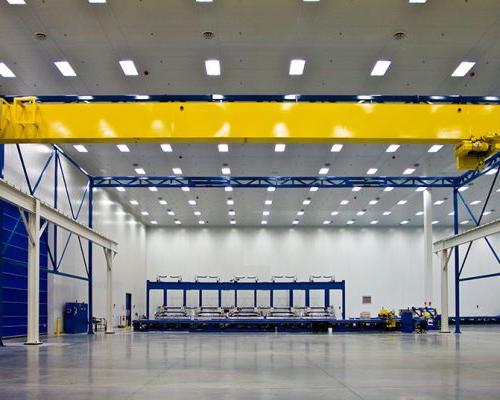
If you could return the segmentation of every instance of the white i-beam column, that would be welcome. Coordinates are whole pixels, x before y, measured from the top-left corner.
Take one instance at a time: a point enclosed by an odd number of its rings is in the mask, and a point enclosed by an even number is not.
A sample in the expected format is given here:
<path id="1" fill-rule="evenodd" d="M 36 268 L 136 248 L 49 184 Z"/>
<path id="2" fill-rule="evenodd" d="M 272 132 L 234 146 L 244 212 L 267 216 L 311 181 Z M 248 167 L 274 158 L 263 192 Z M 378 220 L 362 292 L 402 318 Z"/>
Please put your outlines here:
<path id="1" fill-rule="evenodd" d="M 449 333 L 449 324 L 448 317 L 449 319 L 448 310 L 448 266 L 448 250 L 446 249 L 439 252 L 441 264 L 441 333 Z"/>
<path id="2" fill-rule="evenodd" d="M 432 211 L 432 195 L 430 189 L 423 190 L 424 226 L 424 301 L 428 306 L 432 305 L 433 299 L 433 282 L 432 259 L 433 255 L 432 250 Z"/>
<path id="3" fill-rule="evenodd" d="M 28 319 L 27 340 L 25 344 L 30 345 L 36 345 L 41 344 L 39 337 L 39 290 L 40 268 L 39 262 L 40 256 L 40 204 L 38 200 L 35 200 L 35 213 L 28 213 L 28 220 L 26 225 L 28 236 Z M 23 219 L 25 221 L 24 210 L 20 210 Z"/>
<path id="4" fill-rule="evenodd" d="M 106 302 L 106 334 L 113 334 L 114 332 L 113 327 L 113 323 L 112 319 L 113 317 L 112 310 L 113 312 L 112 293 L 112 266 L 114 254 L 110 249 L 104 249 L 107 267 L 107 279 Z"/>

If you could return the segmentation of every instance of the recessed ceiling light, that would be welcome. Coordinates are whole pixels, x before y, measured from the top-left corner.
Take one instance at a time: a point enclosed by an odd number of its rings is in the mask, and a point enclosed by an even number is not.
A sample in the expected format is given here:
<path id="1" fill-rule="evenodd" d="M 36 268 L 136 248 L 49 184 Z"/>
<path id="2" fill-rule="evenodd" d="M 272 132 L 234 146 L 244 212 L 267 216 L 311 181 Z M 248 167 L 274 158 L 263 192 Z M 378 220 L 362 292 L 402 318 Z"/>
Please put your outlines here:
<path id="1" fill-rule="evenodd" d="M 434 205 L 440 205 L 444 204 L 444 200 L 438 200 L 434 202 Z"/>
<path id="2" fill-rule="evenodd" d="M 138 201 L 134 200 L 130 200 L 130 204 L 133 205 L 138 205 L 139 204 Z"/>
<path id="3" fill-rule="evenodd" d="M 234 205 L 234 200 L 232 199 L 227 199 L 226 202 L 227 205 Z"/>
<path id="4" fill-rule="evenodd" d="M 226 166 L 225 166 L 221 168 L 221 171 L 223 175 L 230 175 L 231 173 L 231 171 L 230 167 Z"/>
<path id="5" fill-rule="evenodd" d="M 353 187 L 352 190 L 353 192 L 357 192 L 361 190 L 361 187 L 357 186 Z"/>
<path id="6" fill-rule="evenodd" d="M 276 189 L 277 188 L 273 186 L 269 186 L 268 188 L 267 186 L 267 191 L 270 192 L 274 192 Z"/>
<path id="7" fill-rule="evenodd" d="M 221 152 L 227 152 L 229 151 L 229 147 L 228 144 L 223 143 L 219 143 L 218 146 L 218 151 Z"/>
<path id="8" fill-rule="evenodd" d="M 297 213 L 298 216 L 303 216 L 304 214 L 304 210 L 299 210 Z"/>
<path id="9" fill-rule="evenodd" d="M 158 224 L 159 223 L 155 220 L 153 220 L 149 222 L 154 225 Z"/>
<path id="10" fill-rule="evenodd" d="M 224 98 L 224 96 L 220 94 L 212 94 L 212 100 L 223 100 Z"/>
<path id="11" fill-rule="evenodd" d="M 172 148 L 170 144 L 161 144 L 160 147 L 161 145 L 161 150 L 164 152 L 172 152 Z"/>
<path id="12" fill-rule="evenodd" d="M 268 222 L 266 220 L 262 220 L 261 223 L 263 225 L 267 225 Z"/>
<path id="13" fill-rule="evenodd" d="M 311 204 L 311 200 L 309 199 L 304 199 L 302 204 L 304 205 L 308 205 Z"/>
<path id="14" fill-rule="evenodd" d="M 12 71 L 4 62 L 0 63 L 0 76 L 2 76 L 4 78 L 15 78 L 16 76 Z"/>
<path id="15" fill-rule="evenodd" d="M 275 144 L 275 148 L 274 151 L 277 152 L 284 152 L 286 148 L 286 144 Z"/>
<path id="16" fill-rule="evenodd" d="M 192 213 L 196 216 L 200 216 L 201 214 L 201 212 L 199 211 L 195 211 Z"/>
<path id="17" fill-rule="evenodd" d="M 340 203 L 340 205 L 347 205 L 349 202 L 349 200 L 342 200 Z"/>
<path id="18" fill-rule="evenodd" d="M 301 59 L 292 59 L 290 62 L 289 71 L 289 75 L 294 76 L 302 75 L 304 71 L 305 65 L 305 60 Z"/>
<path id="19" fill-rule="evenodd" d="M 158 188 L 153 186 L 150 186 L 149 189 L 151 192 L 157 192 L 158 190 Z"/>
<path id="20" fill-rule="evenodd" d="M 172 167 L 172 172 L 176 175 L 182 175 L 182 169 L 178 167 L 174 167 L 173 169 Z"/>
<path id="21" fill-rule="evenodd" d="M 436 220 L 432 221 L 432 223 L 433 225 L 438 224 L 439 224 L 440 221 Z"/>
<path id="22" fill-rule="evenodd" d="M 70 77 L 75 77 L 76 73 L 68 61 L 56 61 L 54 63 L 63 76 Z"/>
<path id="23" fill-rule="evenodd" d="M 408 168 L 403 171 L 403 175 L 409 175 L 415 172 L 415 168 Z"/>
<path id="24" fill-rule="evenodd" d="M 126 76 L 135 76 L 139 75 L 138 71 L 133 60 L 120 60 L 119 63 L 123 71 Z"/>
<path id="25" fill-rule="evenodd" d="M 227 192 L 232 192 L 233 190 L 234 189 L 230 186 L 227 186 L 223 189 Z"/>
<path id="26" fill-rule="evenodd" d="M 369 222 L 371 223 L 370 224 L 374 225 L 377 224 L 378 224 L 378 220 L 373 220 Z"/>
<path id="27" fill-rule="evenodd" d="M 329 220 L 324 220 L 323 223 L 325 225 L 331 224 L 331 221 Z"/>
<path id="28" fill-rule="evenodd" d="M 462 77 L 466 75 L 475 65 L 476 64 L 475 62 L 467 61 L 462 61 L 452 73 L 451 76 L 454 77 Z"/>
<path id="29" fill-rule="evenodd" d="M 26 4 L 25 1 L 26 0 L 7 0 L 8 3 L 12 5 L 22 5 Z"/>
<path id="30" fill-rule="evenodd" d="M 371 72 L 371 76 L 384 76 L 389 68 L 391 64 L 391 61 L 387 60 L 378 60 L 375 64 Z"/>
<path id="31" fill-rule="evenodd" d="M 265 200 L 265 205 L 272 205 L 273 203 L 273 201 L 271 200 Z"/>
<path id="32" fill-rule="evenodd" d="M 140 168 L 135 168 L 135 172 L 138 174 L 143 175 L 146 173 L 144 169 L 139 167 Z"/>
<path id="33" fill-rule="evenodd" d="M 234 220 L 230 220 L 230 224 L 232 225 L 236 224 L 236 221 Z"/>
<path id="34" fill-rule="evenodd" d="M 464 225 L 469 223 L 471 221 L 467 220 L 463 220 L 465 221 L 461 221 L 460 224 Z"/>
<path id="35" fill-rule="evenodd" d="M 396 144 L 392 144 L 390 145 L 386 148 L 386 152 L 391 153 L 395 152 L 399 149 L 400 145 Z"/>
<path id="36" fill-rule="evenodd" d="M 77 97 L 79 98 L 77 99 L 81 100 L 85 100 L 86 101 L 95 99 L 93 98 L 95 97 L 88 95 L 82 95 Z"/>
<path id="37" fill-rule="evenodd" d="M 404 220 L 400 222 L 401 225 L 405 225 L 409 223 L 409 221 L 408 220 Z"/>
<path id="38" fill-rule="evenodd" d="M 262 215 L 263 213 L 263 216 L 269 216 L 270 214 L 270 212 L 268 211 L 263 211 Z"/>
<path id="39" fill-rule="evenodd" d="M 369 205 L 376 205 L 378 202 L 378 200 L 371 200 L 369 203 Z"/>
<path id="40" fill-rule="evenodd" d="M 384 214 L 382 215 L 386 216 L 391 215 L 391 212 L 390 211 L 386 211 L 382 213 Z"/>
<path id="41" fill-rule="evenodd" d="M 171 210 L 168 210 L 167 213 L 168 215 L 173 216 L 176 214 Z"/>
<path id="42" fill-rule="evenodd" d="M 146 216 L 150 215 L 149 214 L 149 212 L 145 211 L 141 211 L 141 215 Z"/>
<path id="43" fill-rule="evenodd" d="M 393 190 L 395 188 L 391 187 L 387 187 L 382 191 L 387 192 L 389 192 Z"/>
<path id="44" fill-rule="evenodd" d="M 378 170 L 377 168 L 370 168 L 369 170 L 368 168 L 367 175 L 371 175 L 375 174 Z"/>
<path id="45" fill-rule="evenodd" d="M 491 175 L 496 174 L 498 170 L 497 168 L 492 168 L 494 169 L 491 169 L 484 174 L 486 175 Z"/>
<path id="46" fill-rule="evenodd" d="M 463 186 L 459 188 L 458 191 L 461 192 L 465 191 L 470 187 L 466 186 Z"/>
<path id="47" fill-rule="evenodd" d="M 327 167 L 322 167 L 319 171 L 319 175 L 324 175 L 328 174 L 329 170 L 329 168 Z"/>
<path id="48" fill-rule="evenodd" d="M 80 153 L 87 153 L 88 151 L 84 145 L 73 145 L 73 146 L 75 149 L 76 150 Z"/>
<path id="49" fill-rule="evenodd" d="M 319 188 L 315 186 L 314 186 L 310 188 L 310 192 L 315 192 L 319 190 Z"/>
<path id="50" fill-rule="evenodd" d="M 205 221 L 203 220 L 201 220 L 197 222 L 201 225 L 205 224 Z"/>
<path id="51" fill-rule="evenodd" d="M 419 211 L 414 215 L 419 216 L 420 216 L 424 214 L 424 212 L 423 211 Z"/>
<path id="52" fill-rule="evenodd" d="M 480 200 L 476 200 L 471 202 L 470 201 L 470 205 L 476 205 L 481 203 L 481 201 Z"/>
<path id="53" fill-rule="evenodd" d="M 195 200 L 190 199 L 189 201 L 188 199 L 188 204 L 191 205 L 196 205 L 197 204 Z"/>
<path id="54" fill-rule="evenodd" d="M 205 64 L 206 72 L 208 76 L 220 76 L 221 72 L 220 61 L 216 59 L 207 59 L 209 60 L 205 60 Z"/>
<path id="55" fill-rule="evenodd" d="M 361 210 L 362 211 L 358 211 L 356 214 L 356 215 L 361 216 L 365 214 L 365 211 Z"/>
<path id="56" fill-rule="evenodd" d="M 349 225 L 351 225 L 355 223 L 355 221 L 353 220 L 348 220 L 346 223 Z"/>
<path id="57" fill-rule="evenodd" d="M 119 151 L 122 152 L 130 152 L 130 150 L 126 144 L 119 144 L 117 145 L 116 145 Z"/>
<path id="58" fill-rule="evenodd" d="M 167 201 L 163 199 L 160 199 L 159 202 L 160 205 L 167 205 Z"/>
<path id="59" fill-rule="evenodd" d="M 422 192 L 426 190 L 428 188 L 424 187 L 418 187 L 416 190 L 416 192 Z"/>
<path id="60" fill-rule="evenodd" d="M 296 219 L 291 223 L 295 225 L 298 224 L 299 224 L 299 220 L 297 219 Z"/>
<path id="61" fill-rule="evenodd" d="M 228 213 L 229 216 L 235 216 L 235 211 L 233 210 L 229 210 Z"/>
<path id="62" fill-rule="evenodd" d="M 332 211 L 331 214 L 331 216 L 336 216 L 340 213 L 337 211 Z"/>
<path id="63" fill-rule="evenodd" d="M 178 225 L 182 224 L 181 223 L 181 221 L 177 219 L 173 221 L 175 222 L 174 223 Z"/>
<path id="64" fill-rule="evenodd" d="M 401 200 L 396 203 L 399 205 L 403 205 L 407 204 L 407 200 Z"/>
<path id="65" fill-rule="evenodd" d="M 125 188 L 120 186 L 121 187 L 116 187 L 116 190 L 120 192 L 125 192 L 126 191 Z"/>
<path id="66" fill-rule="evenodd" d="M 343 144 L 333 144 L 331 148 L 331 152 L 340 152 L 342 150 L 343 146 Z"/>
<path id="67" fill-rule="evenodd" d="M 442 149 L 443 145 L 436 144 L 436 145 L 431 146 L 428 150 L 429 153 L 435 153 Z"/>
<path id="68" fill-rule="evenodd" d="M 190 188 L 186 186 L 182 186 L 184 187 L 181 187 L 181 190 L 185 192 L 189 192 L 190 190 Z"/>

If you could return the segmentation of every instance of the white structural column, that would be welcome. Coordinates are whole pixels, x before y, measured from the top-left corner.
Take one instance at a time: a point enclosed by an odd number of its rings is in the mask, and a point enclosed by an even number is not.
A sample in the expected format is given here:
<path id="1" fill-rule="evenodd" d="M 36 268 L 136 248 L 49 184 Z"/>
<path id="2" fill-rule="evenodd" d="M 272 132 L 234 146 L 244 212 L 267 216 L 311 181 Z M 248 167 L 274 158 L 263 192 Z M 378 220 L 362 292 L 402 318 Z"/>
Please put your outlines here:
<path id="1" fill-rule="evenodd" d="M 424 227 L 424 301 L 427 305 L 431 305 L 433 302 L 433 273 L 432 268 L 433 248 L 432 235 L 433 237 L 432 228 L 432 194 L 429 188 L 423 191 Z"/>
<path id="2" fill-rule="evenodd" d="M 28 314 L 27 345 L 36 345 L 41 344 L 39 336 L 39 304 L 40 282 L 40 230 L 40 203 L 36 199 L 34 213 L 28 213 L 28 220 L 26 225 L 26 229 L 28 234 Z M 19 210 L 24 221 L 25 221 L 24 210 Z"/>
<path id="3" fill-rule="evenodd" d="M 106 260 L 107 268 L 106 305 L 106 334 L 114 334 L 113 325 L 113 314 L 112 291 L 112 267 L 114 255 L 115 254 L 112 250 L 104 248 L 104 252 Z"/>
<path id="4" fill-rule="evenodd" d="M 448 261 L 449 259 L 448 252 L 452 253 L 447 249 L 445 249 L 440 252 L 441 281 L 441 333 L 449 333 L 449 322 L 448 299 Z"/>

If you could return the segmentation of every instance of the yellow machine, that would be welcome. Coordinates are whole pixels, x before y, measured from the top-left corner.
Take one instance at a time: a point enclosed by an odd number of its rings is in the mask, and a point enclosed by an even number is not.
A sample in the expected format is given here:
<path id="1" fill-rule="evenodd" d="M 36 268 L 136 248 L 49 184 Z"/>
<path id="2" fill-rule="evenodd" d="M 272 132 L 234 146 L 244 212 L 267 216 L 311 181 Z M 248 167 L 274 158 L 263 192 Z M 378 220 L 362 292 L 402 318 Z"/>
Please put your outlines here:
<path id="1" fill-rule="evenodd" d="M 396 314 L 395 310 L 388 310 L 384 308 L 383 308 L 378 312 L 378 317 L 385 321 L 385 326 L 387 329 L 391 329 L 396 328 Z"/>

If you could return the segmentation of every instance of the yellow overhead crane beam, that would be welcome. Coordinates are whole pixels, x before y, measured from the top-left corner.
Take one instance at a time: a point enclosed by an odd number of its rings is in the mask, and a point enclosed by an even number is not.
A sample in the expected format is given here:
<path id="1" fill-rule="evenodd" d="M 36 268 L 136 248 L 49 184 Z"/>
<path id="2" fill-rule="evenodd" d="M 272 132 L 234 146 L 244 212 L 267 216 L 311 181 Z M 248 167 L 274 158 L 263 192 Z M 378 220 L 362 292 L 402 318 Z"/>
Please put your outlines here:
<path id="1" fill-rule="evenodd" d="M 308 142 L 353 143 L 427 143 L 456 144 L 457 164 L 459 168 L 471 169 L 480 168 L 484 159 L 500 149 L 500 105 L 476 104 L 343 103 L 313 102 L 103 102 L 81 103 L 40 103 L 33 97 L 15 98 L 12 103 L 0 100 L 0 143 L 120 143 L 135 142 L 140 143 L 163 142 Z"/>

